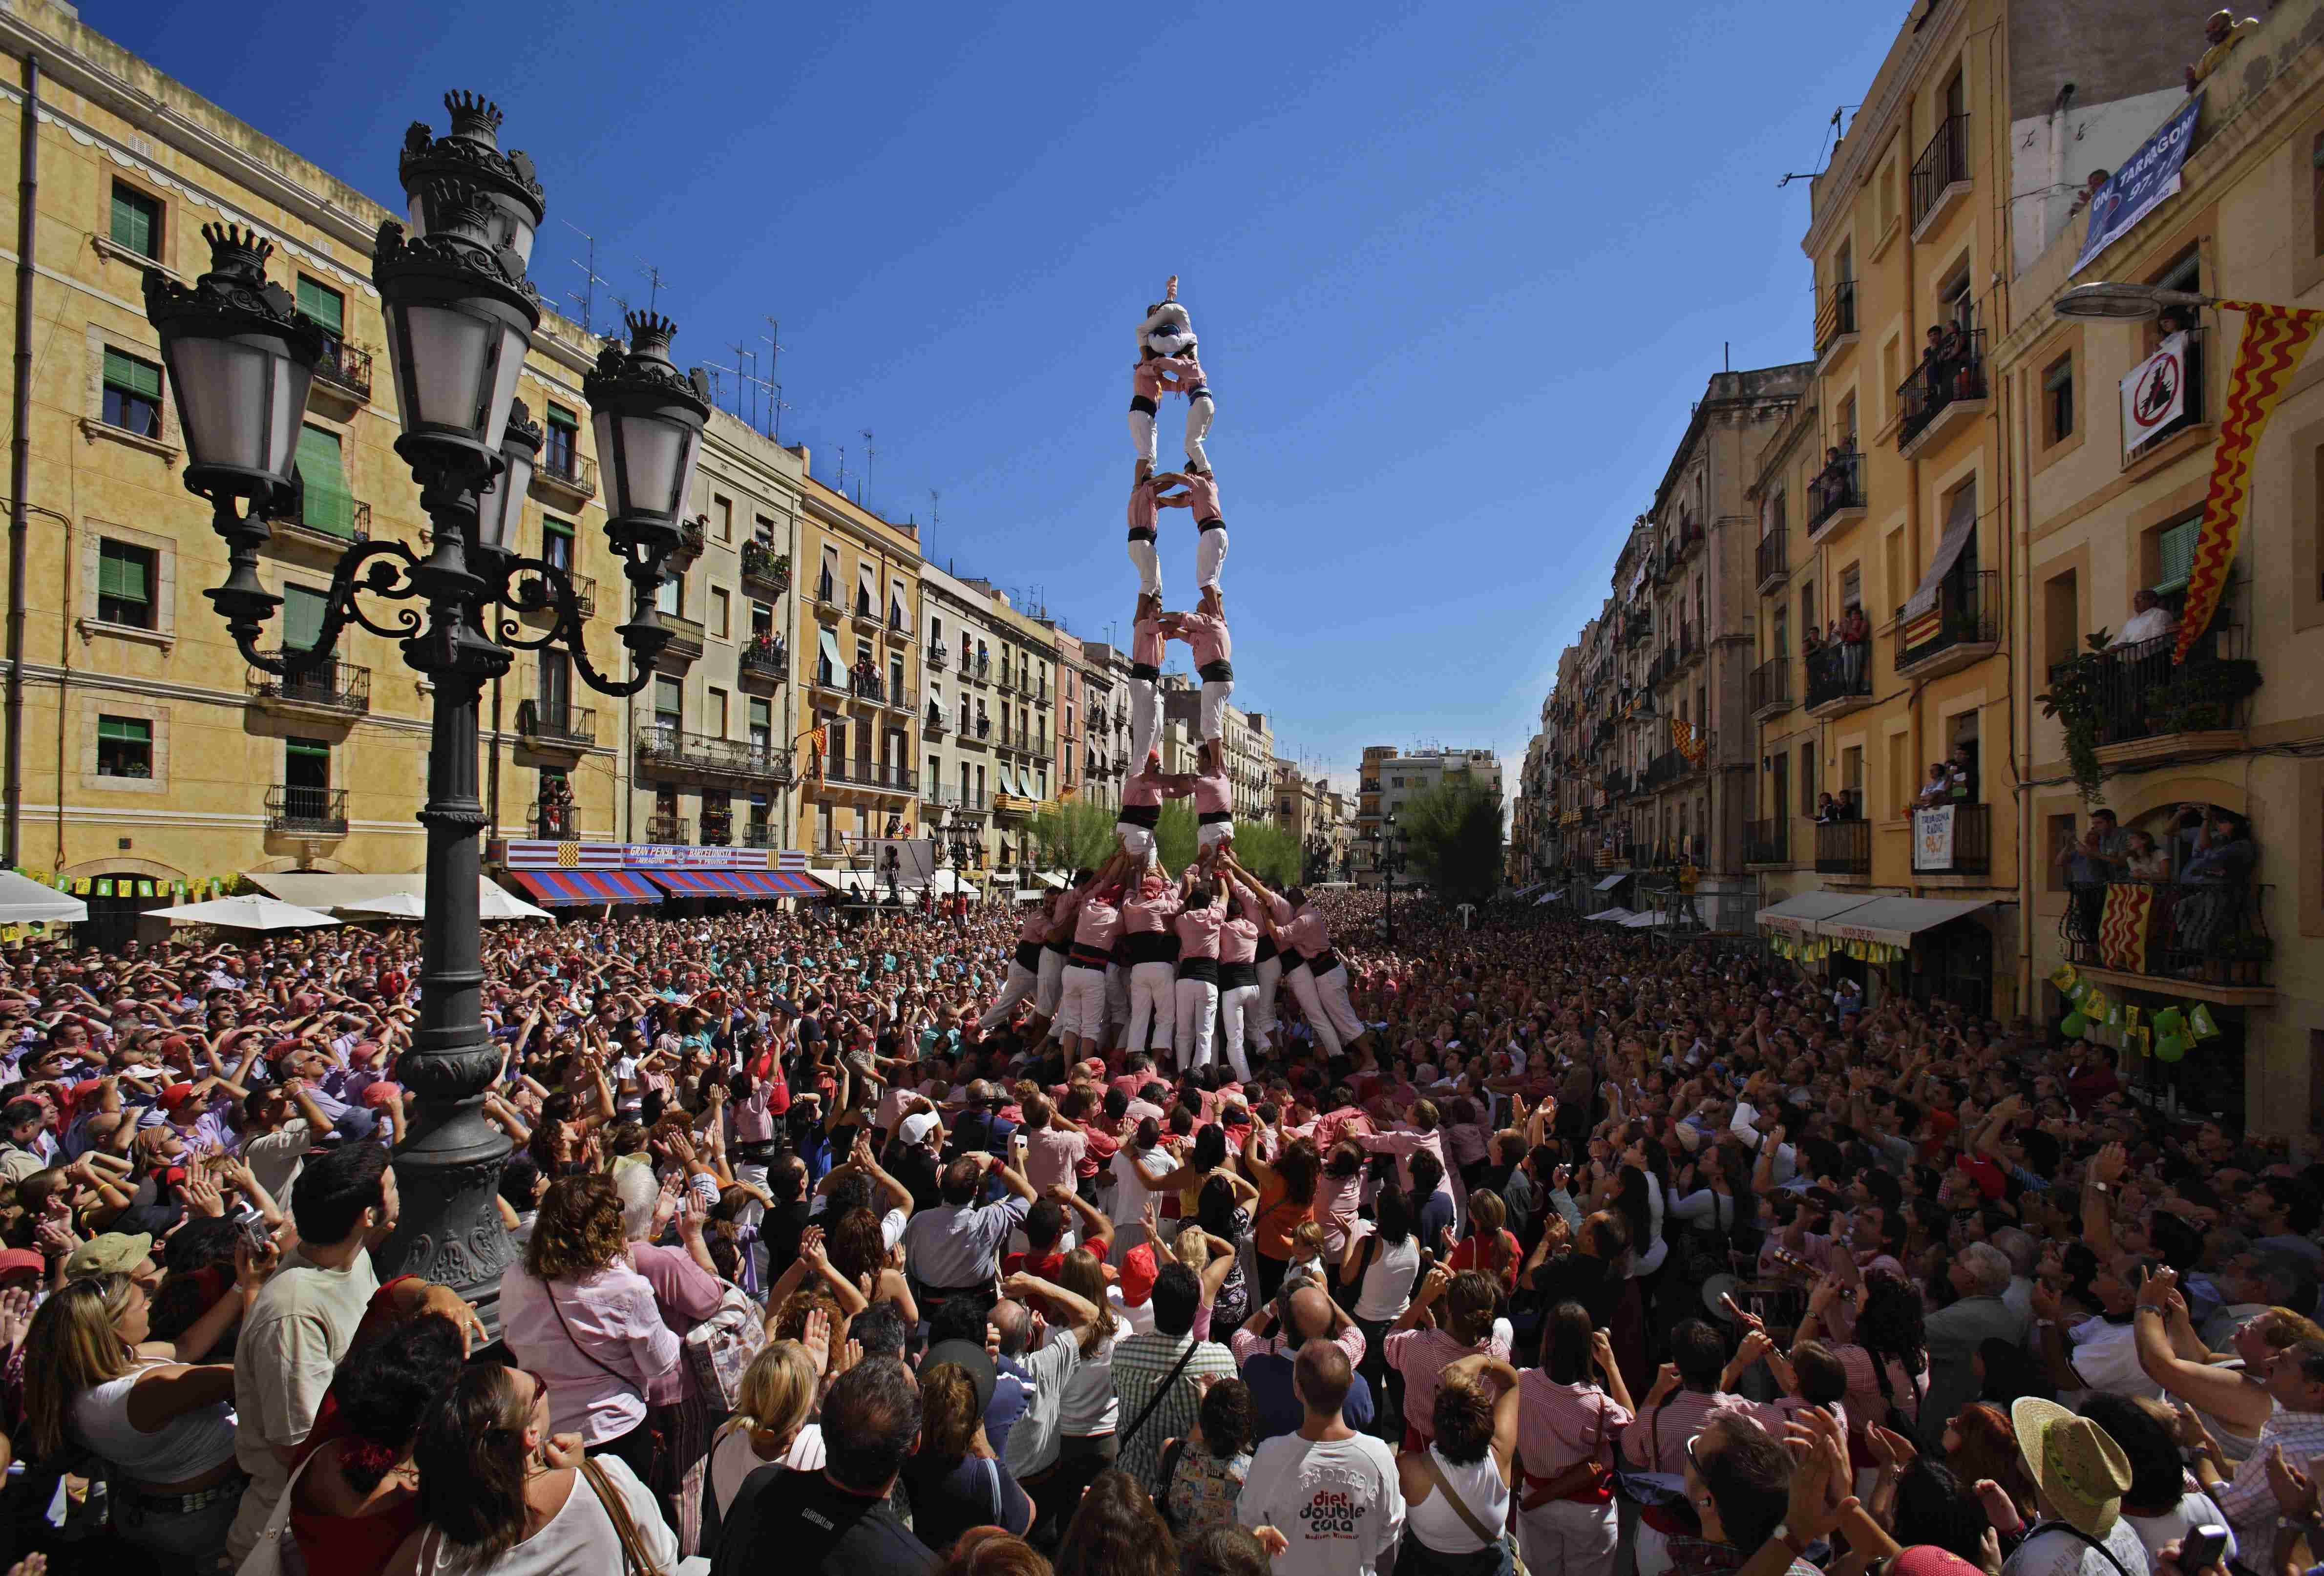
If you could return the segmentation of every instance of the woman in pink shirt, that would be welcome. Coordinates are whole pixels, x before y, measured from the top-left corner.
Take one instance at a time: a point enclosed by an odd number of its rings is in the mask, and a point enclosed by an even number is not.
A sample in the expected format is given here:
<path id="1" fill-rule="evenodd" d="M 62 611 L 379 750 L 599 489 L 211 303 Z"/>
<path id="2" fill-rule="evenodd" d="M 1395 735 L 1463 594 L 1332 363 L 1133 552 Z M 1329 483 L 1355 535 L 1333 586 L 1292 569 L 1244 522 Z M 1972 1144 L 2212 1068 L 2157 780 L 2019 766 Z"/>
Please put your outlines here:
<path id="1" fill-rule="evenodd" d="M 1148 1035 L 1151 1030 L 1153 1051 L 1158 1055 L 1170 1051 L 1175 1014 L 1173 985 L 1179 945 L 1172 923 L 1182 899 L 1158 866 L 1147 868 L 1135 895 L 1125 899 L 1121 908 L 1123 940 L 1130 973 L 1130 1011 L 1126 1049 L 1133 1055 L 1148 1050 Z"/>
<path id="2" fill-rule="evenodd" d="M 1182 880 L 1185 886 L 1183 907 L 1173 922 L 1180 945 L 1176 984 L 1176 1036 L 1184 1066 L 1198 1072 L 1209 1065 L 1214 1053 L 1214 1037 L 1219 996 L 1219 963 L 1223 911 L 1217 904 L 1213 889 L 1205 882 L 1195 882 L 1191 867 Z"/>
<path id="3" fill-rule="evenodd" d="M 1528 1570 L 1558 1571 L 1572 1576 L 1610 1576 L 1616 1559 L 1618 1528 L 1610 1473 L 1620 1433 L 1635 1414 L 1606 1332 L 1593 1330 L 1587 1309 L 1569 1300 L 1554 1306 L 1544 1329 L 1541 1368 L 1525 1369 L 1519 1378 L 1517 1538 Z"/>

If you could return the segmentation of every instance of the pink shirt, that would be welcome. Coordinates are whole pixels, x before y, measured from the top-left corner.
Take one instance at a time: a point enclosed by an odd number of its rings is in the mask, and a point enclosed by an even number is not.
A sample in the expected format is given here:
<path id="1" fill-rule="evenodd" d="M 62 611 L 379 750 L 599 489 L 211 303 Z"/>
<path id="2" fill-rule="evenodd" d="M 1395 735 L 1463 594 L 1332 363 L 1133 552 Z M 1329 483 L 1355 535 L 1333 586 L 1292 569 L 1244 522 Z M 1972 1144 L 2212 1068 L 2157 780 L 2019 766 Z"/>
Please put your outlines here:
<path id="1" fill-rule="evenodd" d="M 1046 1128 L 1028 1133 L 1027 1178 L 1038 1194 L 1053 1185 L 1074 1186 L 1077 1175 L 1077 1169 L 1087 1150 L 1087 1135 L 1078 1131 Z"/>
<path id="2" fill-rule="evenodd" d="M 1229 1350 L 1239 1368 L 1248 1363 L 1253 1357 L 1267 1353 L 1296 1354 L 1285 1346 L 1282 1335 L 1263 1336 L 1239 1327 L 1229 1335 Z M 1351 1366 L 1363 1361 L 1367 1341 L 1363 1330 L 1351 1320 L 1346 1330 L 1331 1340 L 1347 1354 Z"/>
<path id="3" fill-rule="evenodd" d="M 1126 902 L 1120 908 L 1123 930 L 1130 934 L 1161 934 L 1180 906 L 1176 889 L 1167 890 L 1150 899 L 1142 898 Z"/>
<path id="4" fill-rule="evenodd" d="M 549 1385 L 552 1433 L 578 1432 L 586 1445 L 621 1437 L 646 1417 L 649 1391 L 659 1377 L 678 1373 L 683 1343 L 661 1316 L 650 1282 L 625 1261 L 619 1261 L 577 1280 L 543 1283 L 517 1264 L 504 1273 L 500 1295 L 503 1341 L 521 1365 L 540 1374 Z"/>
<path id="5" fill-rule="evenodd" d="M 1247 917 L 1227 920 L 1221 927 L 1219 958 L 1224 963 L 1251 963 L 1255 959 L 1259 927 L 1254 921 Z"/>
<path id="6" fill-rule="evenodd" d="M 1153 401 L 1158 400 L 1163 391 L 1162 373 L 1165 361 L 1172 358 L 1157 358 L 1139 362 L 1133 368 L 1133 395 Z"/>
<path id="7" fill-rule="evenodd" d="M 1176 916 L 1174 925 L 1181 944 L 1181 958 L 1219 958 L 1221 946 L 1220 935 L 1223 920 L 1222 910 L 1215 904 L 1202 908 L 1189 907 Z"/>
<path id="8" fill-rule="evenodd" d="M 1140 619 L 1134 622 L 1131 657 L 1133 663 L 1158 668 L 1163 660 L 1165 640 L 1158 620 Z M 1148 525 L 1155 524 L 1153 507 L 1149 502 Z"/>
<path id="9" fill-rule="evenodd" d="M 1128 511 L 1128 527 L 1132 531 L 1154 531 L 1157 525 L 1157 508 L 1156 489 L 1150 481 L 1134 486 L 1129 497 Z"/>
<path id="10" fill-rule="evenodd" d="M 1102 952 L 1111 950 L 1121 929 L 1121 913 L 1112 903 L 1101 897 L 1091 897 L 1083 902 L 1075 927 L 1074 940 L 1075 945 Z"/>
<path id="11" fill-rule="evenodd" d="M 1386 1364 L 1404 1376 L 1406 1395 L 1405 1412 L 1408 1427 L 1426 1440 L 1434 1437 L 1434 1403 L 1442 1370 L 1462 1358 L 1481 1351 L 1506 1362 L 1509 1356 L 1508 1344 L 1495 1332 L 1480 1346 L 1466 1346 L 1443 1328 L 1422 1328 L 1388 1333 L 1383 1343 Z"/>
<path id="12" fill-rule="evenodd" d="M 1686 1446 L 1713 1415 L 1729 1410 L 1752 1414 L 1756 1405 L 1740 1396 L 1680 1389 L 1658 1407 L 1647 1407 L 1638 1414 L 1636 1425 L 1623 1435 L 1622 1456 L 1634 1468 L 1679 1476 L 1686 1470 Z"/>
<path id="13" fill-rule="evenodd" d="M 1290 917 L 1288 932 L 1285 938 L 1286 944 L 1305 956 L 1313 957 L 1325 950 L 1329 945 L 1328 929 L 1320 913 L 1312 905 L 1299 910 L 1295 918 Z M 1286 917 L 1278 913 L 1277 923 L 1282 924 Z"/>
<path id="14" fill-rule="evenodd" d="M 1197 775 L 1194 780 L 1193 798 L 1197 814 L 1231 813 L 1232 806 L 1232 782 L 1222 769 L 1214 773 Z"/>
<path id="15" fill-rule="evenodd" d="M 1611 1465 L 1622 1429 L 1633 1416 L 1594 1383 L 1563 1385 L 1551 1381 L 1545 1370 L 1536 1368 L 1520 1372 L 1517 1447 L 1523 1472 L 1536 1479 L 1547 1479 L 1591 1458 Z"/>
<path id="16" fill-rule="evenodd" d="M 1190 646 L 1194 664 L 1198 668 L 1215 661 L 1231 660 L 1231 640 L 1225 619 L 1197 613 L 1177 613 L 1176 621 L 1176 635 Z"/>
<path id="17" fill-rule="evenodd" d="M 1036 905 L 1020 927 L 1018 939 L 1021 942 L 1041 942 L 1045 940 L 1048 929 L 1055 920 L 1045 906 Z"/>

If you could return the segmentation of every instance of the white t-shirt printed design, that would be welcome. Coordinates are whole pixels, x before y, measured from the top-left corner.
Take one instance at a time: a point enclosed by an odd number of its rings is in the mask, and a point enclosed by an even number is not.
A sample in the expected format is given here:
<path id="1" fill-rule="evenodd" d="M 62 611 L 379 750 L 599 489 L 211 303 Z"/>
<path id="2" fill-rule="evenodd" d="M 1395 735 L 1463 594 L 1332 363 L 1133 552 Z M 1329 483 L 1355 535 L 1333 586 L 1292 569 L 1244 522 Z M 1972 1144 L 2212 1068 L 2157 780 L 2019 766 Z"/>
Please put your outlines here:
<path id="1" fill-rule="evenodd" d="M 1392 1453 L 1384 1442 L 1362 1435 L 1342 1441 L 1312 1442 L 1293 1433 L 1263 1442 L 1255 1455 L 1238 1503 L 1238 1520 L 1246 1526 L 1271 1525 L 1285 1535 L 1289 1548 L 1272 1563 L 1277 1576 L 1374 1576 L 1403 1530 L 1406 1508 Z"/>

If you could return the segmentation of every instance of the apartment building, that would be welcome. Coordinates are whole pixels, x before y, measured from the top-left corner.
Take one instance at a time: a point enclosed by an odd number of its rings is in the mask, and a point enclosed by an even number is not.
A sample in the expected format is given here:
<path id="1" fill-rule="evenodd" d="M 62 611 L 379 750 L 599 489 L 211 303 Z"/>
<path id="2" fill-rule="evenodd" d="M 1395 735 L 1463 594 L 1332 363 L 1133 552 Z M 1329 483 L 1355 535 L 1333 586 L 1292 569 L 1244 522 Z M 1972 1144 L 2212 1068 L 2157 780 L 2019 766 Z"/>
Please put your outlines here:
<path id="1" fill-rule="evenodd" d="M 995 727 L 994 654 L 1002 642 L 988 592 L 926 563 L 920 576 L 920 622 L 924 635 L 923 669 L 927 692 L 923 729 L 922 821 L 930 833 L 966 853 L 971 871 L 988 871 L 998 849 L 992 838 L 991 799 L 998 788 Z"/>

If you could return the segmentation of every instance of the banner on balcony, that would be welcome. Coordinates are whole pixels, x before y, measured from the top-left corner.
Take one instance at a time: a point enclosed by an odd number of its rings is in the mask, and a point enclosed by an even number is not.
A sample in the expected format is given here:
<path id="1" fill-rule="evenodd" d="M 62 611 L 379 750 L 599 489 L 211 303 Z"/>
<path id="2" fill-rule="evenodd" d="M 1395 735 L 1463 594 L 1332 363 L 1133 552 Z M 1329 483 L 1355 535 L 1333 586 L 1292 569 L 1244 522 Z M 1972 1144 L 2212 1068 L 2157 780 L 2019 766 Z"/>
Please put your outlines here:
<path id="1" fill-rule="evenodd" d="M 2077 274 L 2100 252 L 2131 229 L 2158 205 L 2180 190 L 2181 169 L 2190 147 L 2205 94 L 2196 93 L 2113 173 L 2089 202 L 2087 235 L 2071 272 Z"/>
<path id="2" fill-rule="evenodd" d="M 1914 869 L 1917 871 L 1949 871 L 1953 864 L 1956 806 L 1917 808 L 1914 816 Z"/>
<path id="3" fill-rule="evenodd" d="M 2188 335 L 2182 331 L 2167 337 L 2157 350 L 2120 382 L 2123 450 L 2126 458 L 2185 414 Z"/>
<path id="4" fill-rule="evenodd" d="M 2140 882 L 2114 882 L 2107 887 L 2099 924 L 2098 942 L 2101 959 L 2107 967 L 2131 972 L 2144 972 L 2154 888 Z"/>
<path id="5" fill-rule="evenodd" d="M 2224 401 L 2209 488 L 2190 570 L 2173 660 L 2182 662 L 2214 615 L 2236 552 L 2248 496 L 2251 456 L 2324 318 L 2324 312 L 2223 300 L 2218 308 L 2246 313 L 2244 331 Z"/>
<path id="6" fill-rule="evenodd" d="M 1673 748 L 1692 765 L 1700 765 L 1704 758 L 1705 747 L 1699 740 L 1692 723 L 1674 717 L 1670 720 L 1670 733 Z"/>

